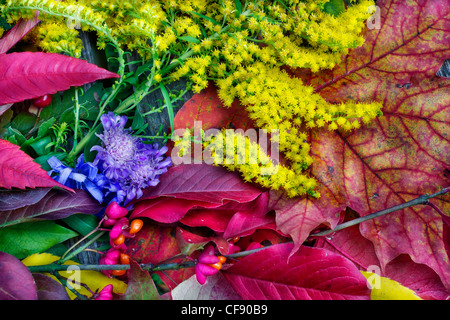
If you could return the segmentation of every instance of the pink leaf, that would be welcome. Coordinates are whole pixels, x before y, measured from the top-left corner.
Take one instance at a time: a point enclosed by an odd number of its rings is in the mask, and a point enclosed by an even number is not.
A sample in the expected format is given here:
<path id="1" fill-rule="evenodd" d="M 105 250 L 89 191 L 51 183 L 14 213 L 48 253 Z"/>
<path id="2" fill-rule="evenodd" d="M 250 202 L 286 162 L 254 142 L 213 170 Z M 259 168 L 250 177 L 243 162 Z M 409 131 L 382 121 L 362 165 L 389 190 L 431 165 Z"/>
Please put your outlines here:
<path id="1" fill-rule="evenodd" d="M 255 200 L 262 192 L 262 190 L 244 182 L 240 178 L 237 174 L 229 172 L 225 168 L 216 167 L 205 164 L 188 164 L 170 168 L 167 173 L 161 176 L 160 183 L 154 188 L 145 189 L 143 196 L 138 200 L 134 202 L 135 206 L 132 214 L 132 218 L 139 217 L 148 217 L 157 221 L 165 223 L 172 223 L 181 220 L 188 211 L 196 209 L 209 209 L 214 208 L 229 209 L 228 204 L 234 203 L 236 207 L 241 203 L 245 203 Z M 234 208 L 234 212 L 240 210 Z"/>
<path id="2" fill-rule="evenodd" d="M 67 90 L 72 86 L 78 86 L 101 79 L 112 78 L 118 78 L 118 75 L 82 60 L 54 53 L 30 52 L 15 52 L 13 53 L 0 55 L 0 105 L 17 102 L 38 97 L 47 94 L 53 94 L 59 91 Z"/>
<path id="3" fill-rule="evenodd" d="M 223 272 L 227 280 L 229 280 L 236 292 L 244 299 L 258 300 L 262 299 L 277 300 L 324 300 L 337 299 L 362 300 L 370 299 L 370 291 L 367 286 L 366 280 L 359 271 L 351 262 L 337 254 L 327 250 L 303 246 L 289 258 L 293 247 L 290 243 L 272 246 L 243 258 L 230 268 Z"/>
<path id="4" fill-rule="evenodd" d="M 154 188 L 146 189 L 141 199 L 152 199 L 161 196 L 165 196 L 193 200 L 224 204 L 224 200 L 232 200 L 240 202 L 245 202 L 253 200 L 262 192 L 262 190 L 250 184 L 243 182 L 238 174 L 232 173 L 223 168 L 201 163 L 203 164 L 184 164 L 170 168 L 167 173 L 161 176 L 160 183 Z"/>
<path id="5" fill-rule="evenodd" d="M 73 192 L 73 190 L 53 180 L 38 164 L 34 162 L 32 158 L 22 151 L 21 152 L 20 147 L 5 140 L 0 139 L 0 187 L 3 188 L 11 189 L 12 187 L 21 189 L 43 187 L 52 187 L 57 186 Z"/>
<path id="6" fill-rule="evenodd" d="M 6 53 L 12 47 L 40 22 L 40 20 L 36 18 L 32 19 L 25 19 L 27 20 L 19 19 L 19 20 L 12 29 L 7 32 L 0 40 L 0 54 Z"/>

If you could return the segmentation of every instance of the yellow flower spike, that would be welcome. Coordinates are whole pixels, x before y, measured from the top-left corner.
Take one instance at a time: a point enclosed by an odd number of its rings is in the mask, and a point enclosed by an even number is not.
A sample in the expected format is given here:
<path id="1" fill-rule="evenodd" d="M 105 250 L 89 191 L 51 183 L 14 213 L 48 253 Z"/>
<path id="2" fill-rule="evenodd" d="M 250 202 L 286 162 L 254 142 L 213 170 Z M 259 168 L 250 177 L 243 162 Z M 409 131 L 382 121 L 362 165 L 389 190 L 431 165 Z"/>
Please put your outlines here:
<path id="1" fill-rule="evenodd" d="M 113 292 L 120 294 L 125 293 L 127 287 L 126 283 L 115 278 L 109 278 L 99 271 L 85 270 L 81 270 L 78 278 L 74 272 L 59 271 L 59 274 L 64 277 L 74 280 L 78 279 L 85 284 L 94 292 L 99 291 L 109 284 L 113 284 Z M 43 253 L 39 254 L 33 254 L 22 260 L 22 263 L 26 266 L 37 266 L 50 264 L 60 259 L 60 257 L 47 253 Z M 87 289 L 82 286 L 75 288 L 79 293 L 88 297 L 93 296 Z M 80 264 L 68 259 L 63 265 L 78 265 Z M 75 299 L 76 295 L 66 288 L 68 294 L 71 299 Z M 59 280 L 54 276 L 48 273 L 42 273 L 44 274 L 59 282 Z"/>

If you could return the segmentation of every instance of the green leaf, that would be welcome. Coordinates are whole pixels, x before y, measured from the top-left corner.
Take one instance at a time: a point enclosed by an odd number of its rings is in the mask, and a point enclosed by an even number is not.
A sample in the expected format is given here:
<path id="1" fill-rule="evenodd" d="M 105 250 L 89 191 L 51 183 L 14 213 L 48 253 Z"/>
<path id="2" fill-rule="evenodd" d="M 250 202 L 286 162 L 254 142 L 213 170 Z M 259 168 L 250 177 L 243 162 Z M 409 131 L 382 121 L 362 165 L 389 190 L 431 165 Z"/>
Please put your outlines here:
<path id="1" fill-rule="evenodd" d="M 69 229 L 63 227 L 50 220 L 43 221 L 26 222 L 0 229 L 0 251 L 8 253 L 20 259 L 24 258 L 32 254 L 42 252 L 57 244 L 74 237 L 78 235 L 77 233 Z"/>
<path id="2" fill-rule="evenodd" d="M 49 150 L 47 149 L 46 151 L 46 147 L 51 141 L 52 143 L 52 138 L 49 136 L 45 136 L 47 137 L 44 137 L 35 141 L 30 145 L 37 154 L 38 156 L 42 156 L 46 154 Z"/>
<path id="3" fill-rule="evenodd" d="M 160 87 L 160 88 L 166 104 L 167 106 L 168 115 L 169 119 L 170 125 L 172 132 L 174 131 L 174 112 L 170 97 L 167 90 L 161 82 Z"/>
<path id="4" fill-rule="evenodd" d="M 11 127 L 24 134 L 28 133 L 33 127 L 36 121 L 36 116 L 26 113 L 19 113 L 11 122 Z"/>
<path id="5" fill-rule="evenodd" d="M 334 16 L 336 16 L 345 11 L 345 4 L 343 0 L 330 0 L 329 2 L 325 3 L 323 11 Z"/>
<path id="6" fill-rule="evenodd" d="M 51 118 L 45 121 L 41 124 L 40 125 L 38 131 L 38 137 L 42 137 L 46 135 L 51 126 L 55 123 L 56 119 L 53 117 L 51 117 Z"/>
<path id="7" fill-rule="evenodd" d="M 179 37 L 179 39 L 189 42 L 199 44 L 200 42 L 201 41 L 196 38 L 191 36 L 181 36 L 183 37 Z"/>
<path id="8" fill-rule="evenodd" d="M 236 8 L 238 12 L 238 14 L 239 16 L 242 12 L 243 8 L 241 2 L 238 0 L 234 0 Z"/>

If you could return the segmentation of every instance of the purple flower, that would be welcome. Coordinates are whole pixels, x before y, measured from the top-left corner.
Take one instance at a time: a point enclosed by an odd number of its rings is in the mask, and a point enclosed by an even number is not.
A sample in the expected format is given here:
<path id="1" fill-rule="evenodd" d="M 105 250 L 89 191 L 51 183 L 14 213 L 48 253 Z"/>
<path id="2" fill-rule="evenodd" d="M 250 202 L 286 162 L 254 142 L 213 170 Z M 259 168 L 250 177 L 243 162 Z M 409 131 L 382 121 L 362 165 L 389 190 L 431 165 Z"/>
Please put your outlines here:
<path id="1" fill-rule="evenodd" d="M 97 151 L 98 153 L 93 163 L 101 168 L 107 178 L 117 180 L 128 176 L 134 164 L 138 159 L 138 149 L 141 143 L 139 139 L 131 135 L 124 127 L 127 121 L 127 116 L 115 116 L 111 111 L 107 114 L 100 117 L 104 128 L 103 134 L 98 134 L 99 138 L 103 141 L 104 147 L 98 146 L 91 147 L 91 151 Z"/>
<path id="2" fill-rule="evenodd" d="M 104 129 L 103 133 L 98 135 L 103 142 L 102 146 L 95 146 L 90 149 L 98 152 L 93 164 L 98 166 L 103 174 L 114 183 L 117 183 L 126 196 L 125 203 L 142 196 L 142 189 L 159 184 L 159 175 L 166 172 L 171 163 L 170 157 L 165 158 L 164 154 L 169 150 L 165 146 L 160 149 L 157 144 L 147 144 L 141 139 L 132 135 L 129 129 L 125 129 L 125 125 L 127 121 L 127 117 L 114 115 L 111 111 L 108 114 L 102 115 L 101 119 Z"/>

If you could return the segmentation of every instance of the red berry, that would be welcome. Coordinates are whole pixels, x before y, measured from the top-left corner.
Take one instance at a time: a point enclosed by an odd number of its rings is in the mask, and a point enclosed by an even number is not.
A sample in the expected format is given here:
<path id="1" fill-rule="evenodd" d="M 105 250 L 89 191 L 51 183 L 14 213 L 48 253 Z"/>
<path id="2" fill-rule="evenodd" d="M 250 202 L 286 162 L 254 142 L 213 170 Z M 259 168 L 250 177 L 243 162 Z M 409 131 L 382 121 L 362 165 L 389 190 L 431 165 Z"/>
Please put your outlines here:
<path id="1" fill-rule="evenodd" d="M 31 101 L 34 106 L 38 108 L 44 108 L 50 105 L 52 101 L 52 96 L 53 95 L 47 94 L 40 97 L 36 98 Z"/>

